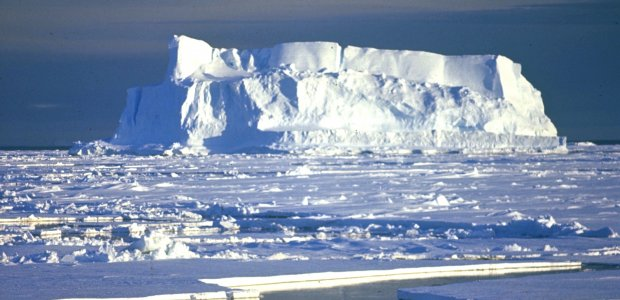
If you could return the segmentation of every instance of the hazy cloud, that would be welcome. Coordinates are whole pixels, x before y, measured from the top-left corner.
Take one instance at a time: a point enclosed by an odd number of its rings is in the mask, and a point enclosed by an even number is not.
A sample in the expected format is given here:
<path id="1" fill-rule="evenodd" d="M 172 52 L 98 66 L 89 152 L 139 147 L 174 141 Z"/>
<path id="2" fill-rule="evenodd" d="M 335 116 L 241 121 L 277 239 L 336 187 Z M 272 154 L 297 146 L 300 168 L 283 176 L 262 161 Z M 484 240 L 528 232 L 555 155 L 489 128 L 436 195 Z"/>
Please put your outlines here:
<path id="1" fill-rule="evenodd" d="M 30 104 L 29 107 L 35 109 L 51 109 L 60 108 L 61 106 L 60 104 L 54 103 L 32 103 L 34 104 Z"/>

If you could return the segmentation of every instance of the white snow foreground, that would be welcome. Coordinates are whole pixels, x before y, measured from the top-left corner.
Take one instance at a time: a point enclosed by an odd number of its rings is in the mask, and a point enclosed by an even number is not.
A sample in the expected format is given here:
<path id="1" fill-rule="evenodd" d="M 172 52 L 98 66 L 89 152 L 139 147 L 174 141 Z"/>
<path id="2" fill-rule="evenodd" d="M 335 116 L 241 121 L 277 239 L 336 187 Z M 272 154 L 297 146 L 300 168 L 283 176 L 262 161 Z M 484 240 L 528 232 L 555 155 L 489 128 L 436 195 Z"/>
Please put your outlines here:
<path id="1" fill-rule="evenodd" d="M 565 139 L 557 136 L 556 128 L 545 114 L 541 94 L 521 74 L 521 66 L 501 55 L 446 56 L 427 52 L 390 50 L 343 46 L 330 42 L 303 42 L 279 44 L 271 48 L 246 50 L 214 48 L 205 42 L 184 36 L 175 36 L 169 44 L 170 58 L 166 79 L 161 85 L 129 88 L 127 103 L 115 136 L 108 141 L 97 141 L 86 144 L 77 143 L 70 153 L 78 154 L 134 153 L 139 154 L 192 154 L 275 151 L 324 153 L 343 152 L 461 151 L 487 152 L 565 150 Z"/>

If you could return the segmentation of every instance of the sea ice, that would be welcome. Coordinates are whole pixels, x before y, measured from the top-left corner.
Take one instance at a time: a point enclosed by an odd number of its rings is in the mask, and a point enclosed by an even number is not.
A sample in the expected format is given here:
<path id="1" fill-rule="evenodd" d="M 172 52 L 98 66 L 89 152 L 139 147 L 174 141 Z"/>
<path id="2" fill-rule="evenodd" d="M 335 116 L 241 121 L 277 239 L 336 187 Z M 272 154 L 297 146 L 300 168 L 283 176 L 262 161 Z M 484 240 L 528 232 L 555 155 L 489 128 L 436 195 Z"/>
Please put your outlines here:
<path id="1" fill-rule="evenodd" d="M 436 264 L 455 265 L 480 260 L 515 262 L 527 260 L 617 264 L 620 248 L 618 235 L 620 207 L 620 147 L 608 145 L 568 145 L 569 153 L 480 155 L 468 153 L 391 155 L 377 154 L 322 156 L 287 154 L 217 154 L 206 156 L 69 156 L 65 151 L 0 151 L 0 261 L 7 288 L 0 290 L 0 298 L 33 299 L 32 290 L 47 299 L 81 295 L 90 297 L 101 296 L 100 289 L 83 289 L 102 280 L 101 274 L 116 274 L 104 279 L 109 295 L 126 296 L 170 292 L 200 278 L 197 266 L 211 270 L 210 277 L 239 276 L 239 270 L 256 270 L 252 276 L 276 275 L 309 260 L 298 272 L 308 272 L 308 267 L 323 263 L 342 271 L 353 270 L 370 262 L 390 266 Z M 137 276 L 148 279 L 138 291 L 133 290 Z M 159 273 L 151 272 L 150 265 L 171 267 Z M 158 278 L 159 289 L 154 290 L 151 274 Z M 588 279 L 591 272 L 581 272 L 581 278 Z M 164 279 L 175 284 L 160 284 Z M 64 289 L 49 289 L 50 284 Z M 565 189 L 564 184 L 578 187 Z"/>

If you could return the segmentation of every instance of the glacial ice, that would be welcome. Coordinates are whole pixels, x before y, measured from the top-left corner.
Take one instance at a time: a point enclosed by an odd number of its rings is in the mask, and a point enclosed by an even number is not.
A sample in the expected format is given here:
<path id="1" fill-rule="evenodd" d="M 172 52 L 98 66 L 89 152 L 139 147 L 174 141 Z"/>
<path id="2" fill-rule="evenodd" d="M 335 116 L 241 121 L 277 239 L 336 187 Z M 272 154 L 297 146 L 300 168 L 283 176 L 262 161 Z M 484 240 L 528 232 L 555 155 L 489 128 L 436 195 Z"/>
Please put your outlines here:
<path id="1" fill-rule="evenodd" d="M 83 144 L 77 143 L 70 152 L 76 154 L 99 154 L 125 152 L 143 154 L 191 154 L 253 152 L 363 152 L 460 151 L 485 152 L 565 150 L 565 139 L 557 136 L 556 128 L 545 114 L 541 94 L 521 74 L 521 66 L 502 55 L 447 56 L 419 51 L 384 50 L 341 45 L 330 42 L 300 42 L 279 44 L 272 48 L 241 50 L 232 48 L 214 48 L 205 42 L 184 36 L 174 36 L 169 45 L 169 65 L 165 80 L 159 85 L 132 88 L 128 90 L 127 104 L 116 133 L 111 139 Z"/>

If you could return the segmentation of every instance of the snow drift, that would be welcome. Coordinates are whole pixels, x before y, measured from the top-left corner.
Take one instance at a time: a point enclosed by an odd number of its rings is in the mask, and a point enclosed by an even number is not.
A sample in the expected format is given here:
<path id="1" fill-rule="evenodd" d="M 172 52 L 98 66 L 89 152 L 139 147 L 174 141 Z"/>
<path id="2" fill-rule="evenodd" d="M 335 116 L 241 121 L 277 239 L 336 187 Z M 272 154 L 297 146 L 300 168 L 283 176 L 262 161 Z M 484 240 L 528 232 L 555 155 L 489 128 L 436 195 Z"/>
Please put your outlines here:
<path id="1" fill-rule="evenodd" d="M 170 56 L 166 78 L 161 85 L 129 88 L 127 102 L 115 136 L 109 140 L 76 145 L 70 152 L 77 154 L 123 152 L 150 154 L 165 153 L 218 153 L 272 151 L 296 152 L 301 151 L 410 151 L 415 150 L 518 151 L 563 149 L 565 143 L 544 111 L 541 95 L 521 74 L 521 66 L 500 55 L 449 56 L 417 51 L 384 50 L 349 46 L 345 47 L 329 42 L 305 42 L 280 44 L 271 48 L 246 50 L 214 48 L 205 42 L 184 36 L 175 36 L 169 44 Z"/>

